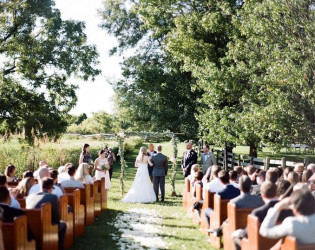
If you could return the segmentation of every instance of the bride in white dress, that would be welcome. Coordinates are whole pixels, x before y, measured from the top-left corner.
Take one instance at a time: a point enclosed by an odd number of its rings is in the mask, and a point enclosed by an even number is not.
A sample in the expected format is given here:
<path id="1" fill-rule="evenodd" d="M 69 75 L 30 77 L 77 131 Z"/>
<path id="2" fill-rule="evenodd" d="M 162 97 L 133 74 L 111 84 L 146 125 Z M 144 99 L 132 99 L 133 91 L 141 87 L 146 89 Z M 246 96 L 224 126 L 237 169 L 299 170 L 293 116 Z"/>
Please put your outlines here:
<path id="1" fill-rule="evenodd" d="M 125 197 L 122 201 L 123 202 L 136 203 L 146 203 L 155 202 L 156 200 L 156 195 L 153 188 L 149 175 L 148 170 L 148 165 L 153 166 L 152 162 L 149 160 L 152 158 L 147 156 L 147 152 L 145 147 L 141 147 L 139 154 L 136 159 L 135 166 L 137 169 L 138 167 L 137 172 L 133 183 L 132 186 Z"/>

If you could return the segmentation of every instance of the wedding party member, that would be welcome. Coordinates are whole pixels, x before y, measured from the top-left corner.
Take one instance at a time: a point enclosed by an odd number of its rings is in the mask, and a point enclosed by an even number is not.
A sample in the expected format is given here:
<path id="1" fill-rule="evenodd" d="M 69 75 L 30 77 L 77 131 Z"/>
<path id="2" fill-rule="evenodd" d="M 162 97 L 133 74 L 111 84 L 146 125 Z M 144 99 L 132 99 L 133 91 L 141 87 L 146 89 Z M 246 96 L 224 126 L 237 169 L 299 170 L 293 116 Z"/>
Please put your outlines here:
<path id="1" fill-rule="evenodd" d="M 308 190 L 302 189 L 298 189 L 291 194 L 291 196 L 284 199 L 269 209 L 267 215 L 262 223 L 259 231 L 262 236 L 275 239 L 287 236 L 291 236 L 296 237 L 297 241 L 301 244 L 315 244 L 315 197 Z M 280 212 L 285 209 L 292 209 L 294 216 L 287 217 L 281 224 L 277 224 L 277 222 Z"/>
<path id="2" fill-rule="evenodd" d="M 205 152 L 201 154 L 201 163 L 203 167 L 203 175 L 205 175 L 208 169 L 209 168 L 213 165 L 216 165 L 216 161 L 215 156 L 211 151 L 210 153 L 210 148 L 207 144 L 203 146 L 203 152 Z M 211 175 L 211 171 L 210 169 L 210 173 Z"/>
<path id="3" fill-rule="evenodd" d="M 122 202 L 135 203 L 148 203 L 155 202 L 156 200 L 156 195 L 149 177 L 147 165 L 153 166 L 153 164 L 150 160 L 150 158 L 147 154 L 146 149 L 145 147 L 141 147 L 138 155 L 135 162 L 135 166 L 137 169 L 136 175 L 133 182 L 132 186 L 125 197 L 122 200 Z"/>
<path id="4" fill-rule="evenodd" d="M 184 152 L 182 160 L 181 167 L 183 171 L 184 176 L 186 177 L 190 175 L 192 165 L 196 164 L 197 162 L 197 154 L 192 148 L 192 143 L 190 142 L 189 141 L 186 145 L 186 149 L 188 149 Z"/>
<path id="5" fill-rule="evenodd" d="M 6 176 L 4 175 L 0 175 L 0 187 L 5 187 L 9 190 L 11 198 L 11 203 L 10 205 L 11 207 L 20 209 L 21 207 L 20 208 L 20 204 L 14 197 L 14 195 L 11 188 L 9 188 Z"/>
<path id="6" fill-rule="evenodd" d="M 110 167 L 108 161 L 106 157 L 106 153 L 104 150 L 100 150 L 99 152 L 99 156 L 95 161 L 94 165 L 95 173 L 95 179 L 97 180 L 101 180 L 101 178 L 105 177 L 105 189 L 110 189 L 111 185 L 109 173 L 109 171 L 108 171 Z"/>
<path id="7" fill-rule="evenodd" d="M 154 146 L 151 142 L 149 145 L 148 143 L 148 150 L 147 155 L 152 157 L 158 153 L 154 150 Z M 153 170 L 152 165 L 151 167 L 148 163 L 148 170 L 151 182 L 153 182 Z"/>
<path id="8" fill-rule="evenodd" d="M 47 167 L 43 167 L 39 169 L 38 175 L 38 179 L 39 183 L 32 186 L 30 190 L 29 189 L 29 194 L 31 194 L 38 193 L 41 189 L 42 184 L 41 183 L 44 178 L 50 177 L 49 169 Z M 52 194 L 56 195 L 58 198 L 58 199 L 64 194 L 62 190 L 59 186 L 55 185 L 54 186 L 54 190 L 53 188 Z"/>
<path id="9" fill-rule="evenodd" d="M 16 199 L 21 199 L 27 197 L 29 193 L 29 191 L 31 188 L 35 183 L 35 182 L 34 178 L 30 177 L 28 177 L 21 180 L 18 185 L 14 190 L 14 192 L 13 192 Z"/>
<path id="10" fill-rule="evenodd" d="M 75 166 L 71 166 L 67 168 L 67 171 L 70 177 L 70 179 L 68 180 L 64 180 L 64 181 L 60 183 L 62 188 L 82 188 L 84 187 L 82 183 L 82 182 L 79 181 L 74 179 L 74 176 L 76 172 L 76 170 Z"/>
<path id="11" fill-rule="evenodd" d="M 16 167 L 13 165 L 8 165 L 5 170 L 5 174 L 7 179 L 7 182 L 16 182 L 19 180 L 17 179 L 19 178 L 15 177 L 16 171 Z"/>
<path id="12" fill-rule="evenodd" d="M 109 170 L 110 180 L 111 180 L 113 172 L 113 164 L 115 160 L 116 162 L 116 158 L 114 153 L 111 148 L 108 148 L 108 146 L 105 146 L 104 151 L 106 152 L 106 156 L 105 156 L 107 159 L 110 167 Z"/>
<path id="13" fill-rule="evenodd" d="M 91 159 L 91 156 L 89 152 L 90 150 L 90 145 L 88 144 L 84 144 L 82 150 L 81 155 L 80 153 L 79 164 L 84 163 L 89 163 Z"/>
<path id="14" fill-rule="evenodd" d="M 93 183 L 93 179 L 90 174 L 89 171 L 89 165 L 87 163 L 84 163 L 80 164 L 74 176 L 74 179 L 81 182 L 81 183 L 86 184 L 91 184 Z"/>
<path id="15" fill-rule="evenodd" d="M 65 222 L 61 221 L 60 218 L 58 199 L 57 196 L 52 194 L 52 192 L 54 189 L 54 183 L 52 178 L 51 178 L 46 177 L 41 180 L 41 191 L 29 195 L 26 199 L 26 209 L 32 209 L 41 208 L 41 205 L 45 203 L 50 203 L 51 205 L 51 212 L 52 224 L 56 225 L 57 223 L 58 227 L 58 239 L 59 237 L 58 245 L 58 249 L 63 249 L 64 241 L 66 230 L 67 227 Z"/>
<path id="16" fill-rule="evenodd" d="M 159 201 L 158 197 L 159 195 L 159 188 L 161 192 L 161 201 L 164 202 L 165 194 L 165 176 L 167 175 L 168 169 L 168 161 L 166 156 L 162 154 L 162 147 L 160 144 L 157 148 L 157 154 L 151 158 L 151 162 L 153 163 L 153 183 L 154 191 L 156 195 L 156 200 Z"/>

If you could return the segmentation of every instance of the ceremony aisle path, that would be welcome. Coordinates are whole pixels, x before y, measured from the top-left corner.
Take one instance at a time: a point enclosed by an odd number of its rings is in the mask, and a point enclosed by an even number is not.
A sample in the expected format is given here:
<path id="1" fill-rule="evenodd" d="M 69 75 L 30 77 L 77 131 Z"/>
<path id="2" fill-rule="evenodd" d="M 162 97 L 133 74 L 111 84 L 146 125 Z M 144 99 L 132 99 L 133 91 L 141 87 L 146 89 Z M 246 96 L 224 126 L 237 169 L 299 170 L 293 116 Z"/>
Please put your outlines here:
<path id="1" fill-rule="evenodd" d="M 152 204 L 127 204 L 119 202 L 122 198 L 118 179 L 119 173 L 119 163 L 115 163 L 114 172 L 112 182 L 112 186 L 108 195 L 108 210 L 103 212 L 99 219 L 92 225 L 87 227 L 84 235 L 76 239 L 72 249 L 80 250 L 93 249 L 211 249 L 211 248 L 206 236 L 202 234 L 197 226 L 193 225 L 192 219 L 187 217 L 186 213 L 182 207 L 182 197 L 170 197 L 171 190 L 168 178 L 166 178 L 166 198 L 164 203 L 159 202 Z M 126 190 L 130 189 L 136 170 L 133 166 L 138 149 L 135 149 L 133 154 L 129 154 L 126 159 L 128 164 L 126 186 Z M 180 196 L 184 186 L 183 178 L 179 171 L 176 187 L 177 194 Z M 170 148 L 166 142 L 162 151 L 168 155 Z M 179 154 L 182 155 L 182 149 Z"/>

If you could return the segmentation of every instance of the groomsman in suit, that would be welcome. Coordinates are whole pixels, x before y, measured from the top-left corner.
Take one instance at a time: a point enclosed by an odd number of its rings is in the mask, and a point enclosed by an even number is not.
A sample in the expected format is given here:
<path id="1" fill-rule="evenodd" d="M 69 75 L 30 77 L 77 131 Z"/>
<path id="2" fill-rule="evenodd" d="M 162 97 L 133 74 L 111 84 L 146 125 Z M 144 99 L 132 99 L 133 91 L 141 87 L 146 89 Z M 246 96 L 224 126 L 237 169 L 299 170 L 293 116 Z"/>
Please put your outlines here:
<path id="1" fill-rule="evenodd" d="M 209 167 L 210 167 L 217 164 L 216 163 L 215 155 L 211 152 L 210 151 L 209 144 L 208 146 L 207 144 L 203 146 L 203 151 L 205 152 L 201 154 L 201 163 L 203 167 L 203 175 L 205 175 Z M 211 169 L 210 171 L 210 176 L 211 174 Z"/>
<path id="2" fill-rule="evenodd" d="M 197 163 L 197 154 L 192 148 L 192 143 L 190 142 L 189 141 L 186 145 L 186 149 L 187 149 L 184 153 L 182 160 L 181 166 L 183 171 L 184 176 L 186 177 L 190 175 L 191 171 L 192 164 L 193 165 Z"/>
<path id="3" fill-rule="evenodd" d="M 154 146 L 151 142 L 149 145 L 148 143 L 148 150 L 147 155 L 152 157 L 156 155 L 158 153 L 154 150 Z M 153 181 L 153 167 L 151 167 L 148 163 L 148 170 L 151 181 L 152 183 Z"/>

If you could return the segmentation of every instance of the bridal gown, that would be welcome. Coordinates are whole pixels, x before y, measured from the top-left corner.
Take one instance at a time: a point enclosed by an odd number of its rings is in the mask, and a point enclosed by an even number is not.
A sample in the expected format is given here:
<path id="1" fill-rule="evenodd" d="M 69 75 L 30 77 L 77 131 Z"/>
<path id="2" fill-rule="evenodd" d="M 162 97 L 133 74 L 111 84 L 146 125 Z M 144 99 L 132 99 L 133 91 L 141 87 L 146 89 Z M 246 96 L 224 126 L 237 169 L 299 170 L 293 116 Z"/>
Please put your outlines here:
<path id="1" fill-rule="evenodd" d="M 148 164 L 146 163 L 139 163 L 138 166 L 137 172 L 133 183 L 132 186 L 125 197 L 122 201 L 122 202 L 135 203 L 146 203 L 155 202 L 156 200 L 156 195 L 153 188 L 149 175 L 148 170 Z"/>

